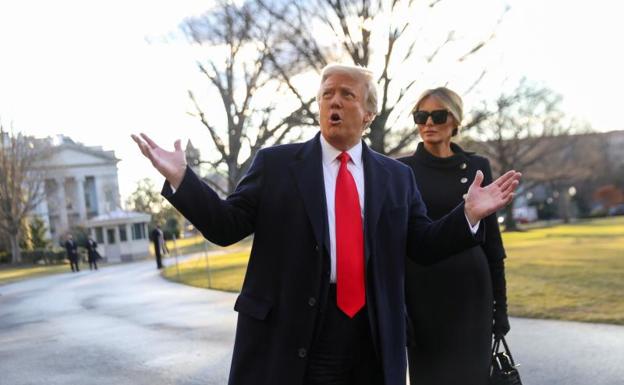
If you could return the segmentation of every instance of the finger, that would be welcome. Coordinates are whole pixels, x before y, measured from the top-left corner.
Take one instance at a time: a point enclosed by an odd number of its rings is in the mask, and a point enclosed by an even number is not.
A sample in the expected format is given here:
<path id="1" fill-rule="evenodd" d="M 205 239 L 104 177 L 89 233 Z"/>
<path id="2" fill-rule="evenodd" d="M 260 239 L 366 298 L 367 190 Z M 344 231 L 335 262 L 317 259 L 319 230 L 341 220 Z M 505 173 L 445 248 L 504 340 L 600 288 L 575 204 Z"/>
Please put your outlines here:
<path id="1" fill-rule="evenodd" d="M 180 139 L 177 139 L 174 144 L 174 147 L 176 151 L 182 151 L 181 143 Z"/>
<path id="2" fill-rule="evenodd" d="M 512 202 L 514 198 L 515 194 L 514 193 L 510 193 L 506 198 L 504 201 L 504 206 L 506 206 Z"/>
<path id="3" fill-rule="evenodd" d="M 131 137 L 136 144 L 140 147 L 143 142 L 137 135 L 131 134 Z"/>
<path id="4" fill-rule="evenodd" d="M 495 180 L 494 183 L 495 184 L 498 186 L 500 186 L 513 177 L 516 173 L 514 170 L 510 170 Z"/>
<path id="5" fill-rule="evenodd" d="M 507 202 L 510 198 L 510 196 L 512 200 L 515 195 L 515 191 L 513 189 L 509 189 L 499 195 L 499 199 L 500 199 Z"/>
<path id="6" fill-rule="evenodd" d="M 145 134 L 143 133 L 140 134 L 140 135 L 151 148 L 157 148 L 158 146 L 154 141 Z"/>
<path id="7" fill-rule="evenodd" d="M 501 191 L 501 196 L 505 197 L 510 194 L 514 193 L 519 183 L 516 179 L 515 181 L 508 185 L 506 189 L 502 190 Z"/>
<path id="8" fill-rule="evenodd" d="M 503 184 L 499 185 L 500 189 L 503 191 L 507 190 L 511 186 L 515 184 L 516 187 L 519 183 L 519 182 L 515 175 L 510 178 L 506 180 Z"/>
<path id="9" fill-rule="evenodd" d="M 131 134 L 131 137 L 135 142 L 144 156 L 147 156 L 146 151 L 145 149 L 146 145 L 140 138 L 133 134 Z"/>
<path id="10" fill-rule="evenodd" d="M 137 138 L 136 142 L 139 146 L 139 148 L 141 152 L 145 157 L 153 162 L 154 160 L 152 150 L 145 142 L 138 138 Z"/>
<path id="11" fill-rule="evenodd" d="M 472 184 L 471 183 L 471 187 L 476 186 L 476 187 L 480 187 L 483 181 L 484 177 L 484 175 L 482 171 L 481 170 L 477 170 L 475 177 Z"/>

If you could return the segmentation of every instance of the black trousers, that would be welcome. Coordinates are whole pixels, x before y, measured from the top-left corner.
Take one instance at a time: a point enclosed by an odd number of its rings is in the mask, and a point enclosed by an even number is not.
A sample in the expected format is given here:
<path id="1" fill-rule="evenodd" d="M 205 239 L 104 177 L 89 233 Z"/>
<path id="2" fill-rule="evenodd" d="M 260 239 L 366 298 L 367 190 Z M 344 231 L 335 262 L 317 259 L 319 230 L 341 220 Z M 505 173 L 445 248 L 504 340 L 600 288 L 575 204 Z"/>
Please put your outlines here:
<path id="1" fill-rule="evenodd" d="M 157 269 L 161 269 L 163 268 L 161 252 L 160 246 L 158 242 L 154 242 L 155 256 L 157 265 Z"/>
<path id="2" fill-rule="evenodd" d="M 78 263 L 78 258 L 71 258 L 69 259 L 72 272 L 75 272 L 80 271 Z"/>
<path id="3" fill-rule="evenodd" d="M 98 269 L 96 260 L 95 258 L 93 259 L 89 259 L 89 264 L 90 270 L 93 270 L 94 267 L 96 271 Z"/>
<path id="4" fill-rule="evenodd" d="M 335 285 L 331 285 L 328 302 L 318 327 L 320 328 L 317 337 L 310 350 L 305 385 L 383 385 L 383 371 L 381 363 L 374 349 L 366 306 L 362 309 L 351 319 L 336 306 Z"/>

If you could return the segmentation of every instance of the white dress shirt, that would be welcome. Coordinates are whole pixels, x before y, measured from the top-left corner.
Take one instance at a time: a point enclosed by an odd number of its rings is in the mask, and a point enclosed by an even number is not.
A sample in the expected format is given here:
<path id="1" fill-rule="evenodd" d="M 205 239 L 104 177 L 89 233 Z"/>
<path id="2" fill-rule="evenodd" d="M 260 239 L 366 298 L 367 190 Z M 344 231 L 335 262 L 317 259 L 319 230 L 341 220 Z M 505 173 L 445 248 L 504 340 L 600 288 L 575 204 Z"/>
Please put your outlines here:
<path id="1" fill-rule="evenodd" d="M 323 174 L 327 208 L 328 227 L 330 242 L 330 249 L 331 269 L 330 282 L 336 283 L 336 245 L 335 204 L 335 195 L 336 181 L 340 165 L 340 161 L 336 158 L 343 152 L 333 147 L 321 134 L 320 139 L 322 154 Z M 362 223 L 364 223 L 364 203 L 365 199 L 364 180 L 364 173 L 362 157 L 362 143 L 360 142 L 347 151 L 350 157 L 347 167 L 354 179 L 357 188 L 362 218 Z M 478 231 L 480 221 L 474 226 L 470 226 L 467 216 L 466 219 L 473 235 Z"/>
<path id="2" fill-rule="evenodd" d="M 321 134 L 320 139 L 322 151 L 322 159 L 324 183 L 327 207 L 328 225 L 330 244 L 331 270 L 330 282 L 336 283 L 336 244 L 335 205 L 335 197 L 336 181 L 340 165 L 340 161 L 336 158 L 343 152 L 331 146 Z M 364 199 L 365 195 L 364 186 L 364 172 L 362 160 L 362 144 L 360 140 L 358 144 L 347 151 L 350 158 L 347 167 L 354 179 L 357 188 L 362 218 L 362 223 L 364 223 Z"/>

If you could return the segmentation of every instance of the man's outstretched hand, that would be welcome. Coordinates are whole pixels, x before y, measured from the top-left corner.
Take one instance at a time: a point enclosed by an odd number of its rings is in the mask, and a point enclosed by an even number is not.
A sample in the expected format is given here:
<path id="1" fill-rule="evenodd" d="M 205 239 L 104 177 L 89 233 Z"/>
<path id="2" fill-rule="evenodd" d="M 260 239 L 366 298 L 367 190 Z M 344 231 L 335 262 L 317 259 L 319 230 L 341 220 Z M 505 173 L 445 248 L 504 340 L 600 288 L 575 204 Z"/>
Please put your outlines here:
<path id="1" fill-rule="evenodd" d="M 143 155 L 149 159 L 154 167 L 166 178 L 174 189 L 177 189 L 181 183 L 186 169 L 186 158 L 181 146 L 180 140 L 176 140 L 174 144 L 174 152 L 168 151 L 161 148 L 151 139 L 146 134 L 140 133 L 141 138 L 135 135 L 131 135 L 132 139 L 136 142 Z"/>
<path id="2" fill-rule="evenodd" d="M 468 191 L 465 200 L 465 213 L 468 220 L 472 226 L 482 219 L 491 214 L 504 207 L 512 201 L 515 190 L 519 183 L 520 173 L 513 170 L 509 171 L 497 179 L 492 183 L 485 187 L 481 187 L 484 177 L 483 173 L 479 170 L 476 174 L 475 178 Z"/>

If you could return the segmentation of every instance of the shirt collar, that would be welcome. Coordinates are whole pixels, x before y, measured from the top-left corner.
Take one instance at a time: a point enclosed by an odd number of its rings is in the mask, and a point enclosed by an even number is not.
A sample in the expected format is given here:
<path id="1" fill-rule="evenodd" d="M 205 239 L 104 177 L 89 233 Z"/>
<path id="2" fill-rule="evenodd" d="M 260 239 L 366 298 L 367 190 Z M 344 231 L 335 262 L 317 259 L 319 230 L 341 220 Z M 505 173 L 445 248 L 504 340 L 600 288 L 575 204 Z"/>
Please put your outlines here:
<path id="1" fill-rule="evenodd" d="M 322 134 L 320 136 L 320 140 L 322 152 L 322 160 L 325 165 L 330 165 L 333 161 L 337 161 L 337 157 L 342 152 L 334 147 L 326 140 Z M 346 151 L 349 155 L 354 165 L 358 168 L 362 168 L 362 142 L 360 141 L 354 146 Z"/>

